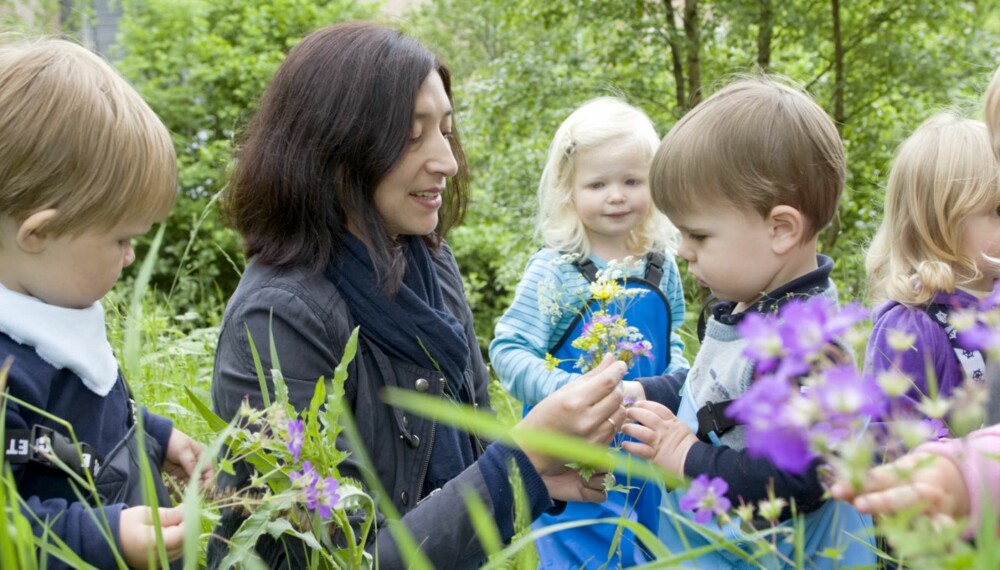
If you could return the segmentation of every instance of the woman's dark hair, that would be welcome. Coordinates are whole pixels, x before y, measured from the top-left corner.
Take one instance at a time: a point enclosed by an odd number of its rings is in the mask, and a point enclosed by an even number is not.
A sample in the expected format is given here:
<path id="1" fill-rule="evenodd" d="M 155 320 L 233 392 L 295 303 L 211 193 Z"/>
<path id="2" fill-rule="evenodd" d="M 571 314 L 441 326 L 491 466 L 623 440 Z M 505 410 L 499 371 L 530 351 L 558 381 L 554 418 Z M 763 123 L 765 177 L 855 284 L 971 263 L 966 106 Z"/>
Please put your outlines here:
<path id="1" fill-rule="evenodd" d="M 331 256 L 340 251 L 342 238 L 348 224 L 368 248 L 376 269 L 389 291 L 395 291 L 403 276 L 404 262 L 400 249 L 386 230 L 374 203 L 375 188 L 403 155 L 411 136 L 417 92 L 433 69 L 440 75 L 450 102 L 452 98 L 450 72 L 425 46 L 398 31 L 370 23 L 352 22 L 329 26 L 311 33 L 292 49 L 262 96 L 260 104 L 241 139 L 232 176 L 221 204 L 227 223 L 243 235 L 246 255 L 266 264 L 287 267 L 302 265 L 318 272 L 325 268 Z M 451 147 L 459 166 L 457 175 L 449 179 L 436 230 L 425 238 L 430 247 L 438 247 L 447 231 L 462 220 L 467 204 L 467 167 L 455 129 Z"/>

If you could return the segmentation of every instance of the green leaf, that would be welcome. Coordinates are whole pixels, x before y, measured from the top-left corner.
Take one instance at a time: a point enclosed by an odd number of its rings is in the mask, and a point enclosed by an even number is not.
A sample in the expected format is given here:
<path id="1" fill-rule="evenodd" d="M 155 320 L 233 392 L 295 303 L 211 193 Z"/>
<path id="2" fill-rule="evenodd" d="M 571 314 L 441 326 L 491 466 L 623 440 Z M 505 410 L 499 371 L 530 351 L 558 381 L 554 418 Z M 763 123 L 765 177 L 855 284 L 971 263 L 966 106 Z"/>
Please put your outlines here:
<path id="1" fill-rule="evenodd" d="M 508 445 L 523 447 L 549 456 L 577 462 L 606 471 L 627 470 L 634 476 L 651 480 L 661 480 L 670 488 L 684 485 L 684 479 L 658 466 L 623 453 L 610 454 L 607 447 L 590 444 L 580 439 L 561 433 L 537 430 L 521 430 L 516 441 L 512 438 L 509 429 L 491 414 L 470 406 L 443 401 L 433 396 L 402 389 L 389 387 L 383 390 L 383 398 L 389 404 L 458 428 L 489 440 L 500 441 Z"/>

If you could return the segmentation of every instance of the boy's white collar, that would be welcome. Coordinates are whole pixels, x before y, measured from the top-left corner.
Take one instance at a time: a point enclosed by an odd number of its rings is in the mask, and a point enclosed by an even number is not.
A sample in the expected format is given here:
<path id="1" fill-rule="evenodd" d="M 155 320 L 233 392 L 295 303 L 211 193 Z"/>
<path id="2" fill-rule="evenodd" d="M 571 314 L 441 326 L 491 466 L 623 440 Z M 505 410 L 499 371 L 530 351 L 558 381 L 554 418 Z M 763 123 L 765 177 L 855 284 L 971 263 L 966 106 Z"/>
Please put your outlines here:
<path id="1" fill-rule="evenodd" d="M 33 297 L 12 291 L 0 285 L 0 330 L 19 343 L 32 347 L 41 358 L 58 369 L 66 368 L 75 373 L 89 390 L 100 396 L 108 395 L 115 383 L 118 375 L 118 365 L 107 337 L 103 309 L 99 302 L 85 309 L 73 309 L 47 304 Z"/>

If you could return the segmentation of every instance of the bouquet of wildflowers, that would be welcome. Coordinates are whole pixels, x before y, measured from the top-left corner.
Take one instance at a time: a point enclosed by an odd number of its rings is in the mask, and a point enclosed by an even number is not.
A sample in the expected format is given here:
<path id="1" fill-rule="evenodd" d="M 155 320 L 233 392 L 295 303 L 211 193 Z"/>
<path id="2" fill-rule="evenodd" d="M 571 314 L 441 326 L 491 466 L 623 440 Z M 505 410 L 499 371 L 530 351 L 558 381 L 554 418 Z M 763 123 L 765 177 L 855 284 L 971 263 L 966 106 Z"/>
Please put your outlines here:
<path id="1" fill-rule="evenodd" d="M 290 405 L 287 388 L 279 369 L 271 370 L 276 400 L 269 402 L 262 372 L 257 368 L 265 403 L 264 409 L 253 409 L 245 401 L 234 423 L 228 425 L 196 398 L 192 397 L 202 415 L 225 438 L 228 454 L 220 460 L 220 470 L 233 474 L 235 462 L 245 462 L 252 470 L 250 485 L 246 489 L 217 493 L 215 507 L 236 509 L 248 516 L 232 538 L 230 552 L 220 565 L 224 568 L 254 563 L 253 549 L 258 539 L 266 534 L 276 538 L 285 536 L 297 539 L 308 549 L 309 568 L 372 568 L 372 558 L 364 549 L 375 516 L 373 499 L 356 483 L 341 476 L 337 467 L 349 454 L 336 446 L 341 429 L 340 415 L 344 412 L 346 369 L 356 350 L 357 334 L 356 329 L 345 349 L 345 354 L 329 385 L 320 377 L 308 409 L 299 413 Z"/>
<path id="2" fill-rule="evenodd" d="M 636 327 L 629 326 L 623 314 L 634 299 L 648 292 L 641 289 L 630 289 L 622 284 L 625 278 L 625 269 L 635 261 L 628 256 L 621 262 L 613 261 L 604 269 L 598 271 L 596 280 L 588 286 L 589 299 L 583 299 L 582 317 L 585 323 L 580 336 L 572 341 L 571 346 L 581 351 L 573 366 L 583 374 L 596 367 L 606 354 L 613 354 L 615 358 L 631 367 L 638 357 L 651 357 L 652 346 Z M 550 301 L 541 303 L 545 312 L 555 320 L 562 314 L 564 306 Z M 546 353 L 546 364 L 551 371 L 562 361 Z M 538 296 L 543 299 L 552 299 L 543 289 Z M 559 262 L 568 261 L 564 256 Z"/>
<path id="3" fill-rule="evenodd" d="M 571 342 L 571 346 L 581 352 L 574 362 L 574 368 L 585 373 L 595 368 L 606 354 L 613 354 L 616 360 L 624 362 L 630 369 L 640 357 L 652 358 L 652 345 L 636 327 L 629 326 L 623 314 L 635 299 L 648 292 L 643 289 L 629 289 L 624 285 L 626 269 L 635 262 L 631 256 L 621 261 L 612 261 L 603 269 L 597 271 L 595 280 L 587 288 L 590 297 L 573 301 L 583 303 L 580 315 L 584 322 L 581 334 Z M 554 295 L 543 286 L 539 294 L 543 311 L 556 321 L 564 309 L 562 304 L 552 301 Z M 573 462 L 568 467 L 578 470 L 583 478 L 588 479 L 594 474 L 592 467 Z M 623 485 L 617 485 L 612 474 L 608 473 L 605 483 L 608 490 L 627 491 L 628 481 Z M 547 352 L 545 359 L 548 370 L 556 368 L 562 361 Z M 573 262 L 573 255 L 557 259 L 559 263 Z M 613 448 L 617 450 L 622 442 L 620 436 L 614 440 Z"/>

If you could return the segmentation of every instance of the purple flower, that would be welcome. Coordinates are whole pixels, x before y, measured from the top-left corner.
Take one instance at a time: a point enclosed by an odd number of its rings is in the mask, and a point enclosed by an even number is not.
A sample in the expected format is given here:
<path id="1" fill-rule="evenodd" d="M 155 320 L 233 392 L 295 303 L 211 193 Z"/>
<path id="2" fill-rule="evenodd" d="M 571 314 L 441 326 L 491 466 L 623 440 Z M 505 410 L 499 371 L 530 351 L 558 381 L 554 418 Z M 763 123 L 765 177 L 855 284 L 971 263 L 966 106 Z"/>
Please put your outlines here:
<path id="1" fill-rule="evenodd" d="M 781 336 L 780 336 L 776 319 L 757 313 L 748 313 L 737 326 L 740 336 L 748 342 L 743 354 L 756 362 L 756 372 L 767 373 L 774 369 L 783 353 Z"/>
<path id="2" fill-rule="evenodd" d="M 793 390 L 790 382 L 780 376 L 766 376 L 753 383 L 750 389 L 728 407 L 725 413 L 746 425 L 746 443 L 749 454 L 754 457 L 765 457 L 782 470 L 793 473 L 802 473 L 816 455 L 810 449 L 808 441 L 810 418 L 796 410 L 795 403 L 803 398 L 797 389 Z"/>
<path id="3" fill-rule="evenodd" d="M 819 403 L 823 410 L 833 418 L 848 420 L 865 416 L 880 416 L 885 409 L 886 401 L 881 388 L 873 377 L 859 373 L 852 365 L 842 365 L 824 371 L 824 381 L 810 393 L 810 397 Z"/>
<path id="4" fill-rule="evenodd" d="M 647 341 L 632 342 L 628 341 L 620 341 L 617 346 L 618 351 L 624 352 L 632 355 L 633 358 L 643 356 L 648 358 L 652 358 L 651 348 L 651 344 Z"/>
<path id="5" fill-rule="evenodd" d="M 831 303 L 827 315 L 827 320 L 824 327 L 828 336 L 834 339 L 842 336 L 854 326 L 869 317 L 868 311 L 862 304 L 855 302 L 849 304 L 838 309 L 836 306 Z"/>
<path id="6" fill-rule="evenodd" d="M 726 414 L 752 429 L 767 429 L 774 426 L 781 419 L 795 423 L 793 418 L 785 413 L 788 409 L 788 403 L 792 394 L 790 384 L 783 379 L 773 376 L 765 376 L 753 383 L 749 389 L 726 409 Z"/>
<path id="7" fill-rule="evenodd" d="M 298 462 L 300 457 L 301 451 L 304 441 L 304 424 L 302 420 L 297 419 L 288 422 L 287 427 L 289 435 L 289 439 L 286 444 L 287 449 L 293 456 L 294 462 Z"/>
<path id="8" fill-rule="evenodd" d="M 786 304 L 780 312 L 781 326 L 781 335 L 785 349 L 793 356 L 807 360 L 821 353 L 825 347 L 838 338 L 859 322 L 867 318 L 867 311 L 859 304 L 853 303 L 839 309 L 833 301 L 821 297 L 812 297 L 804 301 L 793 300 Z"/>
<path id="9" fill-rule="evenodd" d="M 958 345 L 967 350 L 988 350 L 1000 348 L 1000 333 L 994 328 L 977 321 L 976 323 L 969 327 L 958 331 L 956 340 Z"/>
<path id="10" fill-rule="evenodd" d="M 321 478 L 316 474 L 305 493 L 306 497 L 306 507 L 317 512 L 321 518 L 326 519 L 330 518 L 333 508 L 340 499 L 340 495 L 336 492 L 340 485 L 333 477 Z"/>
<path id="11" fill-rule="evenodd" d="M 303 468 L 301 472 L 294 471 L 289 474 L 289 480 L 293 483 L 304 477 L 308 477 L 312 476 L 315 472 L 312 466 L 310 461 L 305 461 L 303 464 Z"/>
<path id="12" fill-rule="evenodd" d="M 795 298 L 788 302 L 782 309 L 780 313 L 781 322 L 780 333 L 783 345 L 790 356 L 801 359 L 816 354 L 822 350 L 831 340 L 826 333 L 824 325 L 826 320 L 827 308 L 821 297 L 814 297 L 805 302 Z"/>
<path id="13" fill-rule="evenodd" d="M 755 457 L 765 457 L 781 470 L 793 474 L 802 474 L 818 454 L 810 448 L 808 439 L 809 431 L 804 429 L 795 429 L 783 427 L 773 429 L 747 430 L 746 437 L 747 448 L 750 456 Z"/>
<path id="14" fill-rule="evenodd" d="M 721 478 L 715 477 L 710 480 L 707 475 L 702 474 L 692 481 L 690 486 L 680 502 L 680 507 L 685 510 L 695 510 L 695 521 L 701 524 L 706 524 L 711 518 L 713 514 L 723 515 L 730 509 L 731 501 L 724 496 L 728 489 L 728 484 Z"/>
<path id="15" fill-rule="evenodd" d="M 316 511 L 319 516 L 325 519 L 330 518 L 332 510 L 340 499 L 340 495 L 337 491 L 340 483 L 332 477 L 321 478 L 309 461 L 304 461 L 302 472 L 293 472 L 289 474 L 289 479 L 294 483 L 301 480 L 304 487 L 303 493 L 306 507 L 311 510 Z"/>
<path id="16" fill-rule="evenodd" d="M 595 325 L 613 326 L 621 317 L 617 315 L 602 313 L 595 313 L 589 321 L 584 326 L 581 332 L 581 337 L 585 337 L 590 335 Z"/>
<path id="17" fill-rule="evenodd" d="M 928 431 L 931 440 L 935 440 L 946 437 L 950 434 L 948 429 L 940 419 L 934 418 L 924 418 L 921 422 Z"/>
<path id="18" fill-rule="evenodd" d="M 995 282 L 992 292 L 986 297 L 980 301 L 979 307 L 981 311 L 988 311 L 1000 306 L 1000 280 Z"/>

